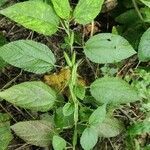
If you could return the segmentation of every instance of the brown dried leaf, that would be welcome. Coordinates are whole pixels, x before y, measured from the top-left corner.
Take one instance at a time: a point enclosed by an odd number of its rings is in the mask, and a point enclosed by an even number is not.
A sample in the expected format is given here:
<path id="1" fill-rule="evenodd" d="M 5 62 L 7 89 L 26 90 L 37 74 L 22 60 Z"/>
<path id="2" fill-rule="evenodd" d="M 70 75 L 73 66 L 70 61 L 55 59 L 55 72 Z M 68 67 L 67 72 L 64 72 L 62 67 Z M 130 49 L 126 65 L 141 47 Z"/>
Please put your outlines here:
<path id="1" fill-rule="evenodd" d="M 60 72 L 49 75 L 45 75 L 44 78 L 45 83 L 46 83 L 57 90 L 58 91 L 60 91 L 64 89 L 67 85 L 67 83 L 68 83 L 71 76 L 71 70 L 68 68 L 62 68 L 60 71 Z"/>
<path id="2" fill-rule="evenodd" d="M 60 91 L 64 94 L 68 96 L 71 94 L 68 95 L 68 90 L 66 88 L 71 76 L 71 70 L 68 68 L 63 68 L 57 73 L 56 73 L 49 75 L 45 75 L 44 78 L 45 83 L 52 87 L 53 88 L 60 92 Z M 80 76 L 78 74 L 78 79 L 77 84 L 84 86 L 86 85 L 86 81 Z"/>
<path id="3" fill-rule="evenodd" d="M 84 28 L 83 28 L 83 32 L 85 36 L 89 36 L 91 34 L 91 32 L 93 32 L 94 35 L 95 33 L 100 32 L 100 27 L 102 26 L 97 22 L 96 21 L 94 22 L 94 26 L 92 24 L 88 24 L 84 26 Z M 93 30 L 93 31 L 92 31 Z"/>

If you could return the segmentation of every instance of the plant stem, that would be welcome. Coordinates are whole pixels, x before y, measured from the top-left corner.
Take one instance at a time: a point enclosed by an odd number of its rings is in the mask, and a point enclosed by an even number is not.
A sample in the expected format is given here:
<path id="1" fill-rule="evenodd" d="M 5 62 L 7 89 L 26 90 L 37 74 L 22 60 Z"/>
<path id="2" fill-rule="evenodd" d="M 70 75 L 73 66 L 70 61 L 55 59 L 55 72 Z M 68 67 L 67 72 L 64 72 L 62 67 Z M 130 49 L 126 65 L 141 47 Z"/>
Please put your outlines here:
<path id="1" fill-rule="evenodd" d="M 74 125 L 75 125 L 73 137 L 73 150 L 77 149 L 76 148 L 77 140 L 77 129 L 78 119 L 79 103 L 75 94 L 74 93 L 74 88 L 76 84 L 77 76 L 77 71 L 78 63 L 74 63 L 76 62 L 76 56 L 74 50 L 73 43 L 74 45 L 74 32 L 70 30 L 69 23 L 70 22 L 64 22 L 64 25 L 62 22 L 62 25 L 65 31 L 68 36 L 70 49 L 71 53 L 72 57 L 71 55 L 72 60 L 67 56 L 70 56 L 66 53 L 65 52 L 65 56 L 66 54 L 65 59 L 68 60 L 67 64 L 71 64 L 69 66 L 71 69 L 71 76 L 69 85 L 69 89 L 71 96 L 71 98 L 74 104 Z"/>
<path id="2" fill-rule="evenodd" d="M 61 22 L 63 28 L 68 36 L 70 49 L 71 51 L 71 55 L 73 53 L 73 49 L 74 49 L 73 45 L 74 41 L 74 33 L 70 28 L 69 22 L 63 22 L 65 23 Z"/>
<path id="3" fill-rule="evenodd" d="M 137 11 L 137 13 L 140 19 L 144 22 L 143 16 L 141 14 L 137 4 L 135 0 L 132 0 L 132 2 L 136 11 Z"/>
<path id="4" fill-rule="evenodd" d="M 73 92 L 74 87 L 71 83 L 69 86 L 69 87 L 72 99 L 74 103 L 74 123 L 75 125 L 73 139 L 73 150 L 75 150 L 75 149 L 77 142 L 77 130 L 78 116 L 78 110 L 79 104 L 78 106 L 78 101 L 75 95 L 74 94 L 74 90 Z"/>
<path id="5" fill-rule="evenodd" d="M 94 33 L 94 21 L 92 21 L 91 26 L 91 31 L 90 36 L 92 37 Z"/>

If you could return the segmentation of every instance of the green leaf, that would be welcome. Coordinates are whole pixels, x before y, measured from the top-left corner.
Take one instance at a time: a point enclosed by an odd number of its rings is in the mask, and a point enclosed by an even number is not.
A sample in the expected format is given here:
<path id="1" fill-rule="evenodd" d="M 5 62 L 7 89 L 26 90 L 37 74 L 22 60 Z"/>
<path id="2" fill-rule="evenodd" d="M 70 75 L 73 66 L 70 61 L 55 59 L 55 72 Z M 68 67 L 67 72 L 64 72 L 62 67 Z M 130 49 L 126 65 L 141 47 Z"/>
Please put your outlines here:
<path id="1" fill-rule="evenodd" d="M 9 144 L 13 137 L 10 130 L 10 126 L 9 119 L 10 119 L 8 114 L 6 114 L 0 113 L 0 149 L 2 150 L 6 150 Z"/>
<path id="2" fill-rule="evenodd" d="M 70 15 L 71 9 L 69 2 L 69 0 L 51 0 L 53 4 L 55 10 L 57 14 L 57 15 L 63 19 L 69 19 Z"/>
<path id="3" fill-rule="evenodd" d="M 139 97 L 136 90 L 127 83 L 124 81 L 116 77 L 104 77 L 99 79 L 98 79 L 93 82 L 90 90 L 92 95 L 98 102 L 103 103 L 123 104 L 125 103 L 134 102 L 140 99 L 139 98 Z"/>
<path id="4" fill-rule="evenodd" d="M 133 2 L 130 0 L 122 0 L 124 1 L 119 1 L 122 3 L 123 7 L 127 8 L 128 9 L 135 7 L 133 6 Z M 122 7 L 121 6 L 121 8 L 122 8 Z M 120 9 L 119 8 L 119 10 L 120 10 Z M 121 10 L 122 12 L 122 9 Z"/>
<path id="5" fill-rule="evenodd" d="M 140 39 L 145 30 L 143 24 L 139 23 L 135 23 L 135 25 L 133 22 L 133 24 L 124 29 L 125 30 L 121 33 L 119 34 L 122 36 L 129 41 L 129 42 L 133 47 L 136 51 L 138 48 L 138 44 L 139 46 Z"/>
<path id="6" fill-rule="evenodd" d="M 1 123 L 0 121 L 0 149 L 2 150 L 6 150 L 10 142 L 13 138 L 13 137 L 10 130 L 10 126 L 9 122 L 5 122 Z"/>
<path id="7" fill-rule="evenodd" d="M 142 107 L 141 110 L 145 111 L 150 112 L 150 101 L 149 103 L 143 104 L 142 103 Z M 150 92 L 149 91 L 149 93 L 150 93 Z"/>
<path id="8" fill-rule="evenodd" d="M 26 142 L 26 143 L 34 145 L 41 147 L 46 147 L 50 145 L 52 139 L 53 133 L 53 128 L 50 122 L 45 121 L 41 120 L 37 120 L 35 121 L 29 121 L 21 122 L 17 123 L 12 126 L 11 127 L 11 128 L 16 134 L 18 136 Z"/>
<path id="9" fill-rule="evenodd" d="M 134 136 L 143 134 L 147 133 L 150 133 L 150 119 L 149 118 L 142 121 L 143 122 L 138 122 L 130 127 L 128 130 L 128 134 L 132 137 L 136 137 Z"/>
<path id="10" fill-rule="evenodd" d="M 9 121 L 9 119 L 10 119 L 8 114 L 6 114 L 0 113 L 0 123 L 3 122 Z"/>
<path id="11" fill-rule="evenodd" d="M 8 0 L 0 0 L 0 7 L 4 5 L 7 1 Z"/>
<path id="12" fill-rule="evenodd" d="M 84 122 L 88 122 L 89 120 L 90 115 L 91 116 L 92 111 L 93 110 L 86 106 L 83 107 L 82 105 L 79 110 L 80 121 L 81 119 L 83 123 Z M 94 101 L 94 103 L 95 103 L 95 102 Z"/>
<path id="13" fill-rule="evenodd" d="M 19 41 L 12 42 L 1 47 L 0 48 L 0 57 L 7 62 L 12 65 L 23 69 L 26 71 L 32 72 L 34 73 L 41 74 L 49 71 L 53 69 L 55 61 L 56 61 L 54 55 L 46 45 L 29 40 L 17 40 Z"/>
<path id="14" fill-rule="evenodd" d="M 0 97 L 15 105 L 20 107 L 37 111 L 41 111 L 44 112 L 50 110 L 53 106 L 56 99 L 56 93 L 48 86 L 42 82 L 38 81 L 35 81 L 31 82 L 26 82 L 16 85 L 12 86 L 12 87 L 1 92 L 0 93 Z"/>
<path id="15" fill-rule="evenodd" d="M 145 146 L 144 149 L 145 150 L 149 150 L 150 148 L 150 144 L 149 144 Z"/>
<path id="16" fill-rule="evenodd" d="M 51 123 L 54 127 L 54 115 L 49 114 L 49 112 L 45 112 L 47 113 L 42 113 L 40 116 L 40 120 L 45 120 L 51 122 Z"/>
<path id="17" fill-rule="evenodd" d="M 140 61 L 150 61 L 150 28 L 142 35 L 139 45 L 138 56 Z"/>
<path id="18" fill-rule="evenodd" d="M 6 42 L 7 44 L 7 42 L 3 35 L 0 33 L 0 46 L 3 46 Z M 1 69 L 6 66 L 6 62 L 0 57 L 0 69 Z"/>
<path id="19" fill-rule="evenodd" d="M 150 13 L 150 8 L 148 7 L 143 7 L 145 8 L 141 8 L 140 11 L 143 17 L 144 22 L 149 23 L 150 23 L 150 15 L 149 11 Z"/>
<path id="20" fill-rule="evenodd" d="M 6 62 L 0 57 L 0 70 L 6 66 Z"/>
<path id="21" fill-rule="evenodd" d="M 106 119 L 96 127 L 99 137 L 103 137 L 107 138 L 114 137 L 118 135 L 124 130 L 124 126 L 122 122 L 115 118 L 106 117 Z"/>
<path id="22" fill-rule="evenodd" d="M 54 121 L 57 128 L 64 129 L 66 129 L 72 127 L 74 124 L 74 115 L 72 114 L 68 116 L 64 116 L 63 111 L 63 110 L 61 107 L 57 109 L 54 117 Z"/>
<path id="23" fill-rule="evenodd" d="M 115 19 L 116 22 L 127 25 L 129 26 L 129 25 L 137 23 L 140 23 L 141 21 L 135 9 L 132 9 L 128 10 L 117 17 Z"/>
<path id="24" fill-rule="evenodd" d="M 148 0 L 139 0 L 147 6 L 150 7 L 150 1 Z"/>
<path id="25" fill-rule="evenodd" d="M 104 2 L 104 0 L 79 0 L 79 1 L 77 5 L 73 14 L 74 17 L 76 22 L 82 24 L 87 24 L 91 22 L 92 22 L 92 20 L 96 18 L 96 17 L 99 13 L 101 10 L 102 6 Z"/>
<path id="26" fill-rule="evenodd" d="M 0 11 L 0 15 L 1 14 L 20 24 L 25 27 L 32 30 L 45 35 L 50 35 L 54 34 L 57 30 L 59 23 L 59 19 L 58 17 L 51 6 L 43 2 L 37 1 L 25 1 L 27 2 L 18 3 L 14 5 Z"/>
<path id="27" fill-rule="evenodd" d="M 0 33 L 0 46 L 3 46 L 6 42 L 7 44 L 7 41 L 4 36 Z"/>
<path id="28" fill-rule="evenodd" d="M 91 115 L 89 119 L 89 123 L 90 125 L 94 125 L 94 126 L 103 122 L 106 116 L 106 105 L 105 104 L 103 105 L 98 107 Z"/>
<path id="29" fill-rule="evenodd" d="M 68 102 L 68 103 L 65 104 L 63 108 L 63 112 L 64 116 L 71 116 L 69 115 L 73 114 L 74 110 L 74 105 L 73 104 Z"/>
<path id="30" fill-rule="evenodd" d="M 74 94 L 75 92 L 76 97 L 82 100 L 83 100 L 85 96 L 85 91 L 86 93 L 85 88 L 85 87 L 81 85 L 77 84 L 79 85 L 76 85 L 74 89 Z"/>
<path id="31" fill-rule="evenodd" d="M 145 137 L 145 135 L 150 133 L 150 120 L 149 115 L 147 119 L 146 117 L 146 119 L 139 122 L 139 121 L 132 125 L 128 128 L 127 133 L 126 140 L 128 141 L 127 145 L 128 144 L 127 146 L 131 149 L 133 149 L 135 147 L 136 143 L 135 140 L 136 142 L 136 137 L 140 136 L 141 138 L 144 134 Z"/>
<path id="32" fill-rule="evenodd" d="M 105 64 L 106 63 L 113 63 L 120 62 L 120 61 L 125 59 L 135 54 L 137 54 L 136 53 L 132 47 L 127 40 L 122 37 L 118 35 L 107 33 L 103 33 L 96 35 L 89 39 L 86 43 L 84 48 L 84 52 L 85 54 L 92 62 Z"/>
<path id="33" fill-rule="evenodd" d="M 94 129 L 96 128 L 91 127 L 89 128 L 87 128 L 84 130 L 80 139 L 80 143 L 83 149 L 85 150 L 89 150 L 93 149 L 96 144 L 98 140 L 98 134 L 96 130 Z"/>
<path id="34" fill-rule="evenodd" d="M 52 143 L 54 150 L 64 150 L 66 147 L 66 141 L 62 138 L 59 136 L 53 136 L 53 140 Z"/>

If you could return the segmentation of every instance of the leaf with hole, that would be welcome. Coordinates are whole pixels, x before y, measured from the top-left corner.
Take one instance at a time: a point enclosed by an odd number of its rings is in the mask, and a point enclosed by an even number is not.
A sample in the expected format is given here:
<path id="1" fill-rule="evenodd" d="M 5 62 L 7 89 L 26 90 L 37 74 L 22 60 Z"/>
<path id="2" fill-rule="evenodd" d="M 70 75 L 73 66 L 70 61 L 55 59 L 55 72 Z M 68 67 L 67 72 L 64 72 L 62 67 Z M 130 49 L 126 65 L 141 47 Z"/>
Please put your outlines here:
<path id="1" fill-rule="evenodd" d="M 41 74 L 52 70 L 56 61 L 54 55 L 47 46 L 41 43 L 38 43 L 34 41 L 28 40 L 19 40 L 17 41 L 11 42 L 1 47 L 0 48 L 0 57 L 8 63 L 16 67 L 18 67 L 23 69 L 26 71 L 32 72 L 34 73 Z"/>
<path id="2" fill-rule="evenodd" d="M 79 0 L 79 1 L 74 11 L 73 16 L 74 17 L 76 22 L 82 24 L 87 24 L 93 21 L 99 13 L 101 10 L 102 6 L 104 2 L 104 0 Z"/>
<path id="3" fill-rule="evenodd" d="M 66 147 L 66 142 L 62 137 L 58 136 L 54 135 L 56 136 L 53 136 L 53 139 L 52 143 L 54 150 L 64 150 Z"/>
<path id="4" fill-rule="evenodd" d="M 91 93 L 94 98 L 100 103 L 107 103 L 118 104 L 122 104 L 127 103 L 134 102 L 140 99 L 138 95 L 136 90 L 127 83 L 121 79 L 116 77 L 105 77 L 98 79 L 93 82 L 90 88 Z"/>
<path id="5" fill-rule="evenodd" d="M 53 108 L 53 106 L 56 100 L 56 95 L 55 91 L 54 91 L 48 86 L 42 82 L 38 81 L 35 81 L 31 82 L 26 82 L 16 85 L 13 86 L 8 89 L 4 90 L 5 91 L 0 92 L 0 97 L 13 104 L 20 107 L 33 110 L 45 112 Z"/>
<path id="6" fill-rule="evenodd" d="M 36 120 L 34 121 L 26 121 L 17 123 L 12 126 L 11 125 L 11 129 L 15 132 L 15 134 L 18 136 L 26 142 L 26 143 L 34 145 L 41 147 L 48 147 L 51 143 L 52 137 L 54 133 L 53 134 L 54 130 L 53 132 L 53 127 L 50 122 L 42 120 Z"/>
<path id="7" fill-rule="evenodd" d="M 139 60 L 142 61 L 147 62 L 145 61 L 150 61 L 150 27 L 142 36 L 139 44 L 138 53 Z"/>
<path id="8" fill-rule="evenodd" d="M 15 4 L 14 5 L 9 7 L 2 10 L 0 10 L 0 14 L 1 14 L 7 17 L 21 25 L 27 28 L 42 34 L 47 35 L 51 35 L 55 33 L 57 31 L 59 23 L 59 19 L 55 12 L 51 6 L 43 2 L 37 1 L 25 1 L 27 2 L 23 2 Z"/>
<path id="9" fill-rule="evenodd" d="M 62 18 L 63 19 L 69 19 L 71 11 L 71 6 L 70 8 L 69 0 L 51 0 L 53 4 L 55 10 L 58 16 Z"/>
<path id="10" fill-rule="evenodd" d="M 99 34 L 94 36 L 87 41 L 84 48 L 84 52 L 85 54 L 92 62 L 105 64 L 106 63 L 113 63 L 120 62 L 120 61 L 125 59 L 135 54 L 137 54 L 136 53 L 132 47 L 127 40 L 122 37 L 121 36 L 109 33 L 101 33 Z"/>

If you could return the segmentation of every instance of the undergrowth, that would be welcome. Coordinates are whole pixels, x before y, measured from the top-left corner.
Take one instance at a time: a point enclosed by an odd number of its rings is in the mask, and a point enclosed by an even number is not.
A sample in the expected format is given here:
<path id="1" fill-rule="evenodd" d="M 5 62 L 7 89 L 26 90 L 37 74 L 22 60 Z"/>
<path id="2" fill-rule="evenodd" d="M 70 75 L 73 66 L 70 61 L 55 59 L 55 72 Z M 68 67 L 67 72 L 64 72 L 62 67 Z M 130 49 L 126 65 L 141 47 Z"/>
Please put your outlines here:
<path id="1" fill-rule="evenodd" d="M 149 64 L 150 58 L 150 4 L 149 0 L 90 0 L 68 1 L 70 0 L 34 0 L 14 2 L 10 2 L 6 0 L 0 0 L 0 6 L 1 22 L 6 20 L 14 25 L 11 29 L 4 23 L 5 32 L 1 32 L 0 39 L 0 74 L 1 78 L 0 103 L 0 150 L 13 149 L 40 149 L 38 148 L 59 150 L 68 149 L 83 149 L 87 150 L 96 149 L 111 149 L 146 150 L 150 149 L 150 82 Z M 19 37 L 17 32 L 10 34 L 16 28 L 23 29 Z M 15 38 L 11 39 L 12 34 Z"/>

